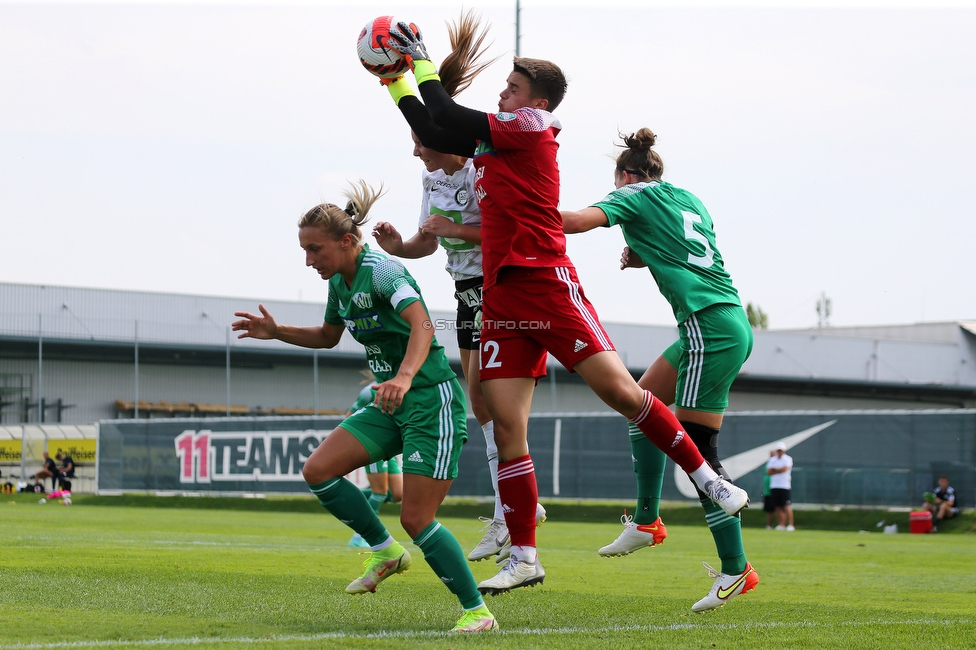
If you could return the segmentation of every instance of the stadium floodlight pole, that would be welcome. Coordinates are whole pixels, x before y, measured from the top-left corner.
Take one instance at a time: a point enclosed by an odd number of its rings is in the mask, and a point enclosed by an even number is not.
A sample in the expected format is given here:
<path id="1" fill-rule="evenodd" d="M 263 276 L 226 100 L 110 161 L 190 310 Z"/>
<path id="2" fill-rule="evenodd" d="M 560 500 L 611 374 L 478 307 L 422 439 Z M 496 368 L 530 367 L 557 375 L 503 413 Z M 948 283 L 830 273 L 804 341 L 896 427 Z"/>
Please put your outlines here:
<path id="1" fill-rule="evenodd" d="M 138 320 L 135 320 L 134 325 L 134 388 L 135 390 L 134 411 L 133 415 L 135 420 L 139 418 L 139 348 L 138 325 Z"/>
<path id="2" fill-rule="evenodd" d="M 37 401 L 38 413 L 38 421 L 44 423 L 43 388 L 43 341 L 42 318 L 42 314 L 38 313 L 38 397 Z"/>
<path id="3" fill-rule="evenodd" d="M 515 53 L 516 57 L 520 56 L 520 43 L 521 39 L 520 18 L 521 7 L 520 4 L 520 0 L 516 0 L 515 17 Z"/>
<path id="4" fill-rule="evenodd" d="M 318 357 L 319 349 L 313 349 L 313 401 L 314 415 L 319 416 L 319 370 Z"/>
<path id="5" fill-rule="evenodd" d="M 549 369 L 550 398 L 551 402 L 551 412 L 558 412 L 557 403 L 557 390 L 555 374 L 556 374 L 556 365 L 554 362 Z"/>
<path id="6" fill-rule="evenodd" d="M 230 326 L 227 326 L 225 330 L 226 362 L 226 416 L 230 416 L 231 391 L 230 376 L 231 371 L 230 364 L 230 335 L 231 331 Z"/>

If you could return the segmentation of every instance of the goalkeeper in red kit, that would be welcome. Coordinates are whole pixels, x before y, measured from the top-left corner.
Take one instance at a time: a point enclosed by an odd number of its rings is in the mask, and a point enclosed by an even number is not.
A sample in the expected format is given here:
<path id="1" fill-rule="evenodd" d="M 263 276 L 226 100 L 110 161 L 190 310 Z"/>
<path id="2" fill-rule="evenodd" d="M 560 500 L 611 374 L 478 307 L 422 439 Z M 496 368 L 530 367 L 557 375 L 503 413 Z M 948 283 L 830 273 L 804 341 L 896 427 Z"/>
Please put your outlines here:
<path id="1" fill-rule="evenodd" d="M 414 131 L 429 148 L 475 158 L 475 192 L 481 209 L 484 286 L 481 344 L 481 381 L 486 404 L 494 422 L 499 464 L 498 485 L 511 538 L 511 556 L 495 576 L 477 585 L 484 594 L 496 594 L 541 583 L 546 575 L 537 555 L 535 535 L 538 491 L 533 464 L 527 448 L 527 426 L 534 386 L 546 373 L 547 352 L 571 372 L 577 372 L 604 402 L 633 422 L 654 444 L 666 452 L 716 504 L 732 516 L 748 505 L 747 493 L 719 476 L 705 460 L 670 410 L 649 392 L 639 387 L 620 359 L 581 286 L 566 250 L 561 214 L 558 209 L 559 187 L 556 138 L 562 126 L 552 113 L 564 97 L 568 85 L 560 68 L 549 61 L 516 57 L 494 114 L 461 107 L 444 91 L 418 28 L 404 23 L 391 27 L 389 45 L 408 59 L 423 99 L 422 110 L 404 112 Z M 396 101 L 414 93 L 406 79 L 398 78 L 387 86 Z"/>

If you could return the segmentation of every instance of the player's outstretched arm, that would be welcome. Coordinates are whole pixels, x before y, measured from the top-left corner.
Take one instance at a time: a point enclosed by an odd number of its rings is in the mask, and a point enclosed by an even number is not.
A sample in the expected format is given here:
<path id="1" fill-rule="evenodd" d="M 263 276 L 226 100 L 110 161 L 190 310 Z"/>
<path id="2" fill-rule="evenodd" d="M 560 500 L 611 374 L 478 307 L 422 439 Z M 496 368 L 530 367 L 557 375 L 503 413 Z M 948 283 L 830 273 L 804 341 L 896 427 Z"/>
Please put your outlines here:
<path id="1" fill-rule="evenodd" d="M 472 155 L 477 145 L 477 139 L 448 130 L 435 124 L 426 107 L 417 97 L 410 83 L 402 75 L 394 79 L 382 79 L 381 84 L 385 86 L 396 104 L 413 131 L 425 146 L 438 152 L 468 157 Z"/>
<path id="2" fill-rule="evenodd" d="M 277 324 L 272 316 L 265 308 L 263 304 L 259 304 L 260 316 L 247 312 L 235 312 L 235 316 L 241 319 L 232 323 L 231 330 L 242 332 L 238 335 L 238 339 L 251 338 L 266 340 L 276 339 L 290 344 L 310 348 L 332 348 L 338 343 L 344 331 L 343 327 L 325 323 L 318 327 L 299 327 Z"/>
<path id="3" fill-rule="evenodd" d="M 488 114 L 458 105 L 442 86 L 435 66 L 431 61 L 419 30 L 404 22 L 399 22 L 396 29 L 390 29 L 389 47 L 395 49 L 408 60 L 413 71 L 421 94 L 427 109 L 436 125 L 478 140 L 489 141 L 491 135 L 488 118 Z"/>
<path id="4" fill-rule="evenodd" d="M 372 233 L 378 244 L 384 251 L 392 255 L 408 259 L 416 259 L 428 256 L 435 252 L 438 244 L 436 237 L 432 234 L 427 234 L 419 230 L 409 239 L 405 241 L 393 225 L 387 222 L 378 222 L 374 227 Z"/>
<path id="5" fill-rule="evenodd" d="M 472 244 L 481 245 L 482 242 L 480 225 L 470 225 L 460 224 L 443 216 L 434 214 L 428 217 L 421 225 L 420 231 L 425 235 L 448 238 L 459 239 Z"/>
<path id="6" fill-rule="evenodd" d="M 459 105 L 448 94 L 438 80 L 433 80 L 418 85 L 425 104 L 435 124 L 473 139 L 489 142 L 491 138 L 491 133 L 488 114 Z"/>
<path id="7" fill-rule="evenodd" d="M 426 147 L 442 153 L 471 157 L 477 146 L 477 138 L 439 126 L 435 123 L 426 106 L 415 96 L 404 97 L 397 106 L 415 134 Z"/>
<path id="8" fill-rule="evenodd" d="M 595 207 L 588 207 L 578 211 L 560 211 L 563 223 L 563 232 L 567 234 L 586 232 L 595 228 L 608 225 L 609 221 L 607 215 L 602 209 Z"/>

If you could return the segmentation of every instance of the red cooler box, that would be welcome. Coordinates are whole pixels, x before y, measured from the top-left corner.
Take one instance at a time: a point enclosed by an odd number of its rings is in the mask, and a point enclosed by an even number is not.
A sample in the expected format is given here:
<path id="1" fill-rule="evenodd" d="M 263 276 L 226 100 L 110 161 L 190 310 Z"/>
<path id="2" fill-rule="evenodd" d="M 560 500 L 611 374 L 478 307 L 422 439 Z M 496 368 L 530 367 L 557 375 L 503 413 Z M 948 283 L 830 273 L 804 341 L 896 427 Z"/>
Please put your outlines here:
<path id="1" fill-rule="evenodd" d="M 910 532 L 914 534 L 919 534 L 930 533 L 932 529 L 932 513 L 927 511 L 916 511 L 910 513 Z"/>

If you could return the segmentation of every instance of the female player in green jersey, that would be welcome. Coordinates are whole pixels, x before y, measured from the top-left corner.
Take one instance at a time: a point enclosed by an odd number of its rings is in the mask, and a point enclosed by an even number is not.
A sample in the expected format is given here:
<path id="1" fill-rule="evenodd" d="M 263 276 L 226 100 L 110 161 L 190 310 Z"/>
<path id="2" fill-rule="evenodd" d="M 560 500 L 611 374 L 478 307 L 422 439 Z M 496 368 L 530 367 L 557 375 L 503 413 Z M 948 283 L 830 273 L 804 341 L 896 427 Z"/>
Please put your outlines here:
<path id="1" fill-rule="evenodd" d="M 662 180 L 664 162 L 652 148 L 657 136 L 645 128 L 623 138 L 625 150 L 617 157 L 614 178 L 616 190 L 597 204 L 576 212 L 562 211 L 565 233 L 585 232 L 597 227 L 620 225 L 626 243 L 620 268 L 648 268 L 674 312 L 681 336 L 649 368 L 638 383 L 667 404 L 676 403 L 676 416 L 703 456 L 718 473 L 731 480 L 718 459 L 717 441 L 732 382 L 752 350 L 752 330 L 716 245 L 712 219 L 697 197 Z M 624 531 L 613 543 L 600 549 L 601 556 L 620 556 L 663 542 L 667 532 L 658 515 L 666 456 L 631 424 L 632 449 L 638 481 L 638 507 L 633 518 L 623 517 Z M 728 515 L 699 490 L 700 500 L 723 565 L 720 572 L 703 563 L 715 581 L 710 592 L 693 606 L 693 611 L 705 611 L 722 606 L 733 597 L 753 589 L 760 579 L 747 560 L 743 547 L 739 517 Z"/>
<path id="2" fill-rule="evenodd" d="M 345 589 L 350 594 L 374 592 L 381 581 L 407 570 L 412 560 L 404 547 L 393 539 L 358 488 L 344 476 L 355 469 L 402 452 L 404 479 L 400 522 L 440 580 L 458 597 L 464 611 L 454 631 L 471 632 L 497 629 L 495 618 L 487 609 L 457 539 L 434 518 L 457 472 L 459 456 L 466 437 L 465 396 L 433 332 L 433 327 L 416 283 L 400 262 L 368 248 L 359 230 L 378 195 L 361 180 L 347 196 L 350 200 L 345 209 L 326 202 L 310 210 L 299 221 L 299 241 L 305 252 L 305 262 L 330 284 L 324 323 L 309 327 L 279 325 L 261 304 L 259 315 L 239 311 L 231 329 L 241 332 L 239 338 L 275 339 L 308 348 L 333 348 L 347 329 L 365 348 L 370 368 L 377 380 L 375 402 L 346 418 L 313 452 L 303 467 L 304 478 L 324 508 L 363 537 L 372 549 L 363 574 Z"/>

